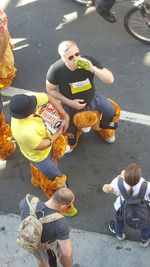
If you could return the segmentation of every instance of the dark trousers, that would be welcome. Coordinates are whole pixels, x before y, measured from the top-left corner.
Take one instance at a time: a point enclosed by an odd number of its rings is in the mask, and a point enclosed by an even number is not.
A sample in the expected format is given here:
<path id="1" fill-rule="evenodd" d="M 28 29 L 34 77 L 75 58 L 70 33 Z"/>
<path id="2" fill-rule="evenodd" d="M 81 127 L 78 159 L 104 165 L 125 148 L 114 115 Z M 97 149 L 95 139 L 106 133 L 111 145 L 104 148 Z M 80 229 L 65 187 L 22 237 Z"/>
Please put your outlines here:
<path id="1" fill-rule="evenodd" d="M 108 13 L 113 6 L 115 4 L 116 0 L 97 0 L 96 4 L 96 8 L 97 14 L 98 12 L 101 16 L 101 14 L 105 14 Z"/>
<path id="2" fill-rule="evenodd" d="M 116 234 L 121 235 L 123 234 L 125 225 L 124 224 L 123 220 L 122 219 L 118 219 L 119 213 L 119 211 L 115 211 L 116 215 L 115 226 L 115 230 Z M 145 242 L 149 240 L 150 238 L 150 225 L 147 226 L 147 227 L 141 230 L 141 240 Z"/>

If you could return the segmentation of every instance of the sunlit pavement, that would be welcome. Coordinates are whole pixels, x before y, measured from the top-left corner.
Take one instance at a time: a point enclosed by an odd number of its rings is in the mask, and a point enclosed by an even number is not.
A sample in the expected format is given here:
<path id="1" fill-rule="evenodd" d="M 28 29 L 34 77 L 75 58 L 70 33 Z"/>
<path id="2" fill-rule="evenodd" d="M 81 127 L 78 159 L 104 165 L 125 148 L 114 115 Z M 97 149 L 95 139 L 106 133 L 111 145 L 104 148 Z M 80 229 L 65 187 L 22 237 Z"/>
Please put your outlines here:
<path id="1" fill-rule="evenodd" d="M 110 237 L 106 235 L 101 235 L 97 233 L 84 231 L 77 229 L 71 229 L 71 234 L 70 236 L 73 242 L 74 263 L 79 263 L 81 267 L 102 267 L 117 267 L 115 266 L 128 267 L 130 266 L 135 267 L 149 267 L 149 248 L 144 249 L 139 247 L 139 243 L 135 242 L 128 241 L 124 241 L 120 242 L 113 237 Z M 9 215 L 0 215 L 0 267 L 37 267 L 37 263 L 33 256 L 29 254 L 25 251 L 16 245 L 16 237 L 18 228 L 20 221 L 20 217 L 16 215 L 11 214 Z"/>

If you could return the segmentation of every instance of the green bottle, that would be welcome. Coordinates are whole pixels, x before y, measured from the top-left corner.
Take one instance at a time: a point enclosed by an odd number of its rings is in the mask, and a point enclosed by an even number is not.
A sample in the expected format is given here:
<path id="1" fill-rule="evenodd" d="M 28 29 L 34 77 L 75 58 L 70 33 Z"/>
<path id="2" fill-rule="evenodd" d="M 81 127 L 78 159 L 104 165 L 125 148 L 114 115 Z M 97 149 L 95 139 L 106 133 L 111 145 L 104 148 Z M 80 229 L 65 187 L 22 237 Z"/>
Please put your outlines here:
<path id="1" fill-rule="evenodd" d="M 77 59 L 76 62 L 76 64 L 79 68 L 88 69 L 90 65 L 88 61 L 79 59 Z"/>

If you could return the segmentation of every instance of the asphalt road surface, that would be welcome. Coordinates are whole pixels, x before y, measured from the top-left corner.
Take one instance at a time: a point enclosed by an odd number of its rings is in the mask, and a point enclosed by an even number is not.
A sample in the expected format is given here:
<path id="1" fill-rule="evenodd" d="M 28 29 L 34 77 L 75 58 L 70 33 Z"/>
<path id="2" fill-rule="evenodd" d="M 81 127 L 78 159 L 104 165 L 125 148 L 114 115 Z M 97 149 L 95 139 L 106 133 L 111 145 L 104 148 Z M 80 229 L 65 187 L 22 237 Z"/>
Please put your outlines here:
<path id="1" fill-rule="evenodd" d="M 102 93 L 118 102 L 123 110 L 139 114 L 150 115 L 150 104 L 149 106 L 150 92 L 149 88 L 150 82 L 150 68 L 143 66 L 142 61 L 145 52 L 149 51 L 149 46 L 139 42 L 130 37 L 123 27 L 123 17 L 125 13 L 131 6 L 131 2 L 127 2 L 114 6 L 119 20 L 114 24 L 110 24 L 106 22 L 91 8 L 91 13 L 85 14 L 90 10 L 75 3 L 70 0 L 53 0 L 21 1 L 13 0 L 8 2 L 5 9 L 9 18 L 9 29 L 16 45 L 14 53 L 17 70 L 17 74 L 13 87 L 22 88 L 33 91 L 45 91 L 45 79 L 47 70 L 50 64 L 54 62 L 58 58 L 57 49 L 58 44 L 63 40 L 72 39 L 76 41 L 84 54 L 90 54 L 98 58 L 104 66 L 112 70 L 115 77 L 115 83 L 112 85 L 106 85 L 96 79 L 96 86 Z M 75 218 L 69 219 L 72 227 L 102 233 L 109 233 L 107 225 L 113 214 L 113 205 L 114 197 L 110 195 L 105 195 L 101 190 L 102 185 L 106 182 L 110 182 L 125 166 L 134 161 L 142 167 L 144 177 L 150 180 L 149 173 L 150 127 L 146 125 L 121 120 L 117 132 L 116 142 L 111 145 L 106 144 L 94 131 L 83 135 L 76 150 L 62 159 L 60 163 L 61 168 L 69 177 L 69 184 L 75 193 L 76 197 L 75 203 L 78 209 L 78 214 Z M 33 188 L 30 181 L 30 170 L 28 162 L 17 149 L 6 163 L 6 168 L 0 171 L 0 211 L 3 213 L 18 213 L 18 202 L 27 193 L 31 193 L 39 195 L 44 201 L 45 197 L 40 189 Z M 128 238 L 137 238 L 138 233 L 129 231 Z M 8 106 L 5 106 L 4 111 L 9 122 Z"/>

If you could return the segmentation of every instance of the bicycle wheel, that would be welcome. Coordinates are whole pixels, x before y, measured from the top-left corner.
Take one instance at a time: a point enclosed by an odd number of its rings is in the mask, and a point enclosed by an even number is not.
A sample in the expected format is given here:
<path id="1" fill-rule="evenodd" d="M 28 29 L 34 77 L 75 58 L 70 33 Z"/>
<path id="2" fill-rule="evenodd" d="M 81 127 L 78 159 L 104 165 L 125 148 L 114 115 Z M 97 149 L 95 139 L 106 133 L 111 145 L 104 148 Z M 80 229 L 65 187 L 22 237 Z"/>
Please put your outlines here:
<path id="1" fill-rule="evenodd" d="M 150 43 L 150 5 L 148 4 L 147 3 L 146 9 L 148 10 L 149 14 L 145 14 L 145 10 L 144 12 L 145 16 L 141 13 L 144 13 L 141 11 L 136 7 L 131 8 L 126 14 L 124 18 L 124 26 L 128 33 L 134 38 L 142 42 L 146 43 Z"/>

